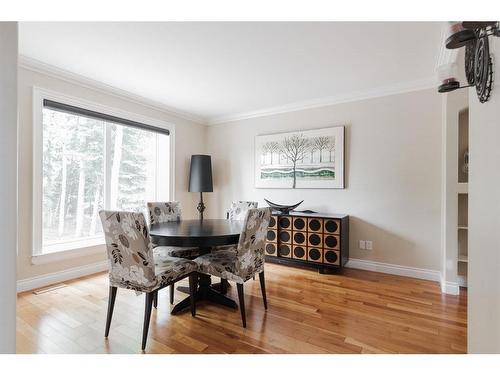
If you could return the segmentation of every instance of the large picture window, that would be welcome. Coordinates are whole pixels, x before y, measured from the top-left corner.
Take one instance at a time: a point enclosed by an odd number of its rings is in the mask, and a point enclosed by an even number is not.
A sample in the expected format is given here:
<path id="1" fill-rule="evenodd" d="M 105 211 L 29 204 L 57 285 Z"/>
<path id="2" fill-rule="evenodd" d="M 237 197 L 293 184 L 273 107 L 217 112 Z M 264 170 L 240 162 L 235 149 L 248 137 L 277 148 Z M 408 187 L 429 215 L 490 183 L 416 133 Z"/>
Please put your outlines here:
<path id="1" fill-rule="evenodd" d="M 100 209 L 111 209 L 133 211 L 145 211 L 147 201 L 170 200 L 170 130 L 163 128 L 156 128 L 148 124 L 52 100 L 42 99 L 41 118 L 41 142 L 36 142 L 41 149 L 41 161 L 35 181 L 35 189 L 39 194 L 39 202 L 35 200 L 34 205 L 40 205 L 35 220 L 35 244 L 33 254 L 39 255 L 87 247 L 103 243 L 103 235 L 98 213 Z"/>

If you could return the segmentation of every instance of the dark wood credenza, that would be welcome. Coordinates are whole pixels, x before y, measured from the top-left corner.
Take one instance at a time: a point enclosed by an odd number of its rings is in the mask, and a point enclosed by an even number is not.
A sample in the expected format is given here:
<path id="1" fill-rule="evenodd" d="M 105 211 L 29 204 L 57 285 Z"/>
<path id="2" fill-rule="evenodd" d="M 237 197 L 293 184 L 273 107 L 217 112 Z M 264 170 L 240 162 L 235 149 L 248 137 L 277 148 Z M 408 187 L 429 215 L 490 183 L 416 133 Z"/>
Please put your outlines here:
<path id="1" fill-rule="evenodd" d="M 348 260 L 349 256 L 349 215 L 344 215 L 313 213 L 294 212 L 283 214 L 273 212 L 269 226 L 266 241 L 266 261 L 276 263 L 317 268 L 321 273 L 329 270 L 342 268 Z"/>

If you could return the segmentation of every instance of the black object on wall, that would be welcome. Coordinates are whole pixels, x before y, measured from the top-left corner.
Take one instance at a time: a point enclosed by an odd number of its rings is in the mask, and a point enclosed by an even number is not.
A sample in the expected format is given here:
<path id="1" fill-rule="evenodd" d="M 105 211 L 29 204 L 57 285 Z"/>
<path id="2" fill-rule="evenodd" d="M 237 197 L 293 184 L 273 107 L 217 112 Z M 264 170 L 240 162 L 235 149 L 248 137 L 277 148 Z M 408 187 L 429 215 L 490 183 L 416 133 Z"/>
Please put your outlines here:
<path id="1" fill-rule="evenodd" d="M 200 201 L 197 207 L 199 213 L 200 219 L 203 219 L 203 213 L 206 208 L 203 201 L 203 192 L 213 192 L 212 170 L 211 161 L 211 155 L 192 155 L 191 160 L 189 180 L 189 192 L 200 192 Z"/>
<path id="2" fill-rule="evenodd" d="M 492 62 L 489 50 L 489 36 L 500 36 L 500 23 L 495 21 L 487 22 L 464 21 L 451 23 L 451 33 L 446 42 L 446 48 L 451 49 L 466 47 L 465 56 L 465 71 L 468 85 L 462 87 L 452 74 L 444 79 L 437 91 L 441 93 L 449 92 L 458 89 L 475 86 L 478 98 L 481 103 L 485 103 L 489 99 L 493 82 L 493 73 Z"/>

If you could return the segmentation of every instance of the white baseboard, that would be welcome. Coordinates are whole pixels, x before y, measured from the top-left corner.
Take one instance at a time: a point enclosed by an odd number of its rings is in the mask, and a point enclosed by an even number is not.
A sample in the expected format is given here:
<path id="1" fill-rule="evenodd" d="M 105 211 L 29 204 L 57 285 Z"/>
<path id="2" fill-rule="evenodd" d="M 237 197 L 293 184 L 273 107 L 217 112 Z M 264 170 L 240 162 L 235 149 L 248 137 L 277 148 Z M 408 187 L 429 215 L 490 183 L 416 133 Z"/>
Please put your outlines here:
<path id="1" fill-rule="evenodd" d="M 58 283 L 77 278 L 108 270 L 109 266 L 109 260 L 104 261 L 82 266 L 72 268 L 57 272 L 20 280 L 17 281 L 17 293 L 27 291 L 47 286 L 53 284 Z"/>
<path id="2" fill-rule="evenodd" d="M 443 293 L 452 294 L 458 294 L 459 286 L 457 283 L 443 283 L 441 280 L 441 275 L 440 271 L 411 267 L 391 264 L 373 261 L 350 258 L 345 267 L 409 277 L 435 281 L 440 281 Z M 21 292 L 35 289 L 77 278 L 108 270 L 108 260 L 88 265 L 76 267 L 61 271 L 34 277 L 20 280 L 17 281 L 17 292 Z"/>
<path id="3" fill-rule="evenodd" d="M 378 272 L 421 279 L 436 281 L 441 281 L 441 275 L 440 271 L 405 266 L 385 263 L 360 259 L 350 258 L 345 267 Z"/>
<path id="4" fill-rule="evenodd" d="M 460 291 L 459 286 L 459 284 L 454 282 L 447 282 L 443 280 L 441 282 L 441 289 L 442 293 L 453 295 L 459 295 Z"/>

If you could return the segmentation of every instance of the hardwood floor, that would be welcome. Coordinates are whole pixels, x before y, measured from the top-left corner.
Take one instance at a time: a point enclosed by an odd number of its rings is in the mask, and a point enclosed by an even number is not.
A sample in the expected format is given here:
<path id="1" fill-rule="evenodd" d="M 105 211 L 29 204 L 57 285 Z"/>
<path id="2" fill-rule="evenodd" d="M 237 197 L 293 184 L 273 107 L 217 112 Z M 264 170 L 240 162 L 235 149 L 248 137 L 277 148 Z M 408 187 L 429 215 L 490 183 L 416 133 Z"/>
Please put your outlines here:
<path id="1" fill-rule="evenodd" d="M 168 287 L 160 292 L 158 309 L 152 315 L 146 353 L 465 353 L 467 338 L 467 295 L 464 289 L 459 297 L 440 294 L 439 283 L 365 271 L 348 269 L 338 275 L 321 275 L 314 271 L 287 267 L 273 264 L 266 264 L 266 285 L 269 308 L 265 313 L 258 279 L 245 282 L 245 292 L 247 315 L 247 329 L 242 328 L 239 311 L 204 303 L 198 303 L 195 319 L 188 311 L 177 316 L 170 315 L 171 306 L 168 301 Z M 17 353 L 140 353 L 142 326 L 144 307 L 144 295 L 136 296 L 134 292 L 119 288 L 109 339 L 104 339 L 108 287 L 107 274 L 100 274 L 67 282 L 65 287 L 38 295 L 28 292 L 19 294 L 17 310 Z M 236 286 L 232 284 L 228 294 L 237 301 Z M 187 295 L 176 291 L 176 303 Z"/>

